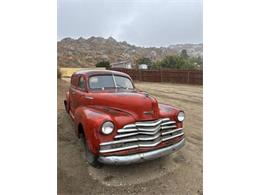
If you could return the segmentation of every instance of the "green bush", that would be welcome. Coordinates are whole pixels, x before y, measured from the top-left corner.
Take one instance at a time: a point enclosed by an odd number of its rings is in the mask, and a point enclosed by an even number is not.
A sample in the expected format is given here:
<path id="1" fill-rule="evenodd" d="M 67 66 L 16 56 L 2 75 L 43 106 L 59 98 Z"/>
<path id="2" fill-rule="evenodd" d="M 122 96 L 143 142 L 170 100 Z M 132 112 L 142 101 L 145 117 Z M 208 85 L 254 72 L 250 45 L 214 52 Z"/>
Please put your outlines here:
<path id="1" fill-rule="evenodd" d="M 142 57 L 144 58 L 139 58 L 137 61 L 138 66 L 139 65 L 142 64 L 151 65 L 152 63 L 152 61 L 148 58 L 146 58 Z"/>
<path id="2" fill-rule="evenodd" d="M 108 61 L 100 61 L 102 62 L 98 62 L 96 65 L 96 67 L 101 67 L 110 68 L 110 62 Z"/>
<path id="3" fill-rule="evenodd" d="M 188 56 L 185 51 L 179 55 L 175 55 L 165 56 L 162 60 L 154 62 L 152 65 L 152 68 L 156 69 L 165 68 L 169 69 L 186 70 L 191 70 L 198 69 L 198 67 L 202 67 L 202 61 L 203 61 L 201 57 L 191 57 L 193 58 L 188 57 Z"/>

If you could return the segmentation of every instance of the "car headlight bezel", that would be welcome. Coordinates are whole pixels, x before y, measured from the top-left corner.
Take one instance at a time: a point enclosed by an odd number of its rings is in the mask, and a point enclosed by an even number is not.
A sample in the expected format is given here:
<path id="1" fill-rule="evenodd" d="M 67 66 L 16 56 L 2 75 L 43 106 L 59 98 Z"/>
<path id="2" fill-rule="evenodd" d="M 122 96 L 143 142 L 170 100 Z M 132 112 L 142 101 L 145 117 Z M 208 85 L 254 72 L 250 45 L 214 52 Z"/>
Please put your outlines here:
<path id="1" fill-rule="evenodd" d="M 180 111 L 177 116 L 177 120 L 180 122 L 183 122 L 185 118 L 185 113 L 182 111 Z"/>
<path id="2" fill-rule="evenodd" d="M 115 127 L 113 123 L 110 121 L 106 121 L 102 124 L 101 131 L 104 135 L 108 135 L 112 133 L 113 132 Z"/>

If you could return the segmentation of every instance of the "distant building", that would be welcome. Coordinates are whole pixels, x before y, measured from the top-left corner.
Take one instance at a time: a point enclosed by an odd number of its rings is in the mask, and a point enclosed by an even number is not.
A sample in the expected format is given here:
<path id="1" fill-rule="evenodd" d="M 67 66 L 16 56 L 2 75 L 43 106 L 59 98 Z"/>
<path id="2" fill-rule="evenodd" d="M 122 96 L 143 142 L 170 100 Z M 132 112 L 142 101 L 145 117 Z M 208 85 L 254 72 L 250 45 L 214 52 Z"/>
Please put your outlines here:
<path id="1" fill-rule="evenodd" d="M 111 65 L 111 68 L 121 68 L 132 69 L 132 65 L 131 62 L 127 61 L 120 61 L 122 62 L 117 62 L 109 64 Z"/>
<path id="2" fill-rule="evenodd" d="M 148 69 L 148 65 L 146 64 L 140 64 L 138 68 L 141 69 Z"/>

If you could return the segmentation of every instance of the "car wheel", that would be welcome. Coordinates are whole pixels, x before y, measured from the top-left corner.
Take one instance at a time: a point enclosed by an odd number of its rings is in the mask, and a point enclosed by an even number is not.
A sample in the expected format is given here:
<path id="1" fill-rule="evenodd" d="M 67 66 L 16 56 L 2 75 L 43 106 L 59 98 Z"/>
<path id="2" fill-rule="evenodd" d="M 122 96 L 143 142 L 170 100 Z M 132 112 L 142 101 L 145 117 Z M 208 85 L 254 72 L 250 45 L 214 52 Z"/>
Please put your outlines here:
<path id="1" fill-rule="evenodd" d="M 81 133 L 80 136 L 80 140 L 84 150 L 84 155 L 86 159 L 87 162 L 91 165 L 96 168 L 100 168 L 102 167 L 102 163 L 100 163 L 97 159 L 98 157 L 91 152 L 88 145 L 87 139 L 83 133 Z"/>
<path id="2" fill-rule="evenodd" d="M 68 113 L 69 113 L 68 108 L 68 104 L 66 100 L 64 100 L 65 111 Z"/>

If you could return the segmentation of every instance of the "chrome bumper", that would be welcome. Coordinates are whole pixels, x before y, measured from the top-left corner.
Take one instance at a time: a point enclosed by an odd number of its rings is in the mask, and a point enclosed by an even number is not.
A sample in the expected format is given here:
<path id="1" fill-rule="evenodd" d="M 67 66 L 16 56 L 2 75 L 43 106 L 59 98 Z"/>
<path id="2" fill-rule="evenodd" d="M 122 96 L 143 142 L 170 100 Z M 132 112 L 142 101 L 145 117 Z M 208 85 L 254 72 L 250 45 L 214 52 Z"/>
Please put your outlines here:
<path id="1" fill-rule="evenodd" d="M 147 152 L 134 154 L 130 155 L 122 156 L 99 156 L 98 161 L 102 163 L 107 164 L 123 165 L 137 163 L 154 159 L 162 157 L 170 154 L 178 150 L 183 147 L 185 143 L 185 139 L 182 139 L 181 141 L 173 145 L 155 150 Z"/>

